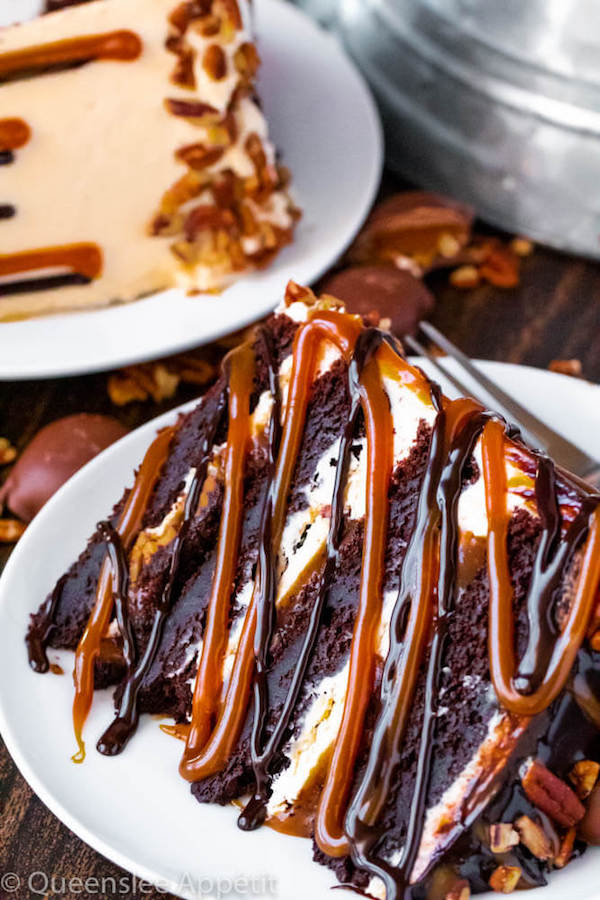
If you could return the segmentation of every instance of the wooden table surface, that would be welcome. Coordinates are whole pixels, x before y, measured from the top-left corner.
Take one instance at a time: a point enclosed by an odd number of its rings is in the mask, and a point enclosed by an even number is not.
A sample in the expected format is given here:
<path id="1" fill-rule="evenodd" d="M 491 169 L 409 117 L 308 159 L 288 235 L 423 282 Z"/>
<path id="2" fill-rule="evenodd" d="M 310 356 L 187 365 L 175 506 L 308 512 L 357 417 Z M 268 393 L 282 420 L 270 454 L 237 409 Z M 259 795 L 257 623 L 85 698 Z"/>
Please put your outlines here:
<path id="1" fill-rule="evenodd" d="M 446 273 L 438 273 L 430 283 L 438 302 L 431 320 L 469 355 L 545 367 L 556 358 L 578 358 L 582 363 L 584 377 L 600 383 L 600 266 L 536 247 L 534 254 L 524 261 L 520 286 L 506 291 L 486 285 L 467 292 L 450 288 Z M 133 885 L 130 879 L 119 883 L 118 879 L 127 875 L 91 849 L 64 827 L 31 792 L 2 745 L 0 749 L 0 874 L 15 873 L 21 880 L 21 887 L 12 893 L 0 882 L 0 899 L 37 897 L 45 882 L 43 876 L 35 876 L 31 890 L 26 883 L 32 872 L 56 875 L 59 880 L 40 894 L 52 897 L 109 897 L 118 896 L 163 898 L 171 895 Z M 132 428 L 194 395 L 194 389 L 185 388 L 170 402 L 160 405 L 150 402 L 133 404 L 122 409 L 113 408 L 106 393 L 106 374 L 47 381 L 0 383 L 0 435 L 7 437 L 20 449 L 43 424 L 61 416 L 79 411 L 112 413 Z M 119 889 L 113 894 L 111 881 L 103 894 L 92 881 L 90 890 L 80 893 L 78 882 L 70 892 L 60 878 L 115 878 Z"/>

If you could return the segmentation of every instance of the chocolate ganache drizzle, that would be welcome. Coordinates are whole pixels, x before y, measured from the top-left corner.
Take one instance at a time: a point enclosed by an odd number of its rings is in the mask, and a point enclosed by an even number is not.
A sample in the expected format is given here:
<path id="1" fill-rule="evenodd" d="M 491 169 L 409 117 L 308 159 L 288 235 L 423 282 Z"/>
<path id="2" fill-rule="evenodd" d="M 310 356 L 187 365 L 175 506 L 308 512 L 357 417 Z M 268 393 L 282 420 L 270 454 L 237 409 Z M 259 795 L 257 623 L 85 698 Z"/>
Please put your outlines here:
<path id="1" fill-rule="evenodd" d="M 116 604 L 117 619 L 124 638 L 128 671 L 118 715 L 97 745 L 102 753 L 119 753 L 137 725 L 137 692 L 160 644 L 163 625 L 175 599 L 182 546 L 196 510 L 219 426 L 227 413 L 227 438 L 223 454 L 224 495 L 215 565 L 185 747 L 180 766 L 181 775 L 192 783 L 221 771 L 236 748 L 253 696 L 254 707 L 251 749 L 255 789 L 238 822 L 249 830 L 265 822 L 275 758 L 287 737 L 315 644 L 339 555 L 351 449 L 361 415 L 366 433 L 366 508 L 358 606 L 351 643 L 347 692 L 341 721 L 313 819 L 317 846 L 330 857 L 350 855 L 358 867 L 384 879 L 388 900 L 410 898 L 423 835 L 435 744 L 441 674 L 458 589 L 459 547 L 458 505 L 466 469 L 480 441 L 488 529 L 487 562 L 490 591 L 488 639 L 490 672 L 499 703 L 521 734 L 533 717 L 545 711 L 568 684 L 573 665 L 592 622 L 600 571 L 600 496 L 585 492 L 544 456 L 524 449 L 504 422 L 471 399 L 447 400 L 423 373 L 406 362 L 390 335 L 364 326 L 360 317 L 317 307 L 296 330 L 287 400 L 283 407 L 270 335 L 266 329 L 225 359 L 225 387 L 206 430 L 199 463 L 188 488 L 182 527 L 172 544 L 169 573 L 144 654 L 138 662 L 126 619 L 126 560 L 155 480 L 168 454 L 172 433 L 163 432 L 148 452 L 115 530 L 100 525 L 111 559 L 102 567 L 96 603 L 76 656 L 74 722 L 81 753 L 81 729 L 91 702 L 94 660 Z M 350 404 L 339 447 L 324 564 L 297 663 L 277 722 L 267 732 L 269 650 L 275 627 L 278 558 L 291 484 L 301 446 L 310 396 L 323 347 L 333 343 L 346 365 Z M 403 564 L 398 595 L 390 622 L 390 646 L 378 694 L 378 712 L 364 767 L 356 777 L 368 710 L 376 683 L 377 630 L 381 620 L 394 424 L 384 377 L 395 379 L 436 410 L 414 526 Z M 251 400 L 256 387 L 255 352 L 261 342 L 272 402 L 267 451 L 267 485 L 261 519 L 256 577 L 228 683 L 223 683 L 223 663 L 230 628 L 232 589 L 243 521 L 245 460 L 251 444 Z M 533 460 L 534 496 L 541 532 L 526 601 L 529 639 L 521 659 L 516 659 L 513 593 L 508 554 L 509 511 L 506 460 L 514 456 Z M 392 864 L 383 849 L 386 833 L 382 817 L 402 755 L 407 722 L 413 710 L 417 679 L 425 672 L 425 700 L 417 765 L 403 846 Z M 555 608 L 559 589 L 572 569 L 577 576 L 568 608 L 560 614 Z M 49 634 L 56 597 L 48 605 Z M 489 781 L 477 796 L 489 799 Z"/>

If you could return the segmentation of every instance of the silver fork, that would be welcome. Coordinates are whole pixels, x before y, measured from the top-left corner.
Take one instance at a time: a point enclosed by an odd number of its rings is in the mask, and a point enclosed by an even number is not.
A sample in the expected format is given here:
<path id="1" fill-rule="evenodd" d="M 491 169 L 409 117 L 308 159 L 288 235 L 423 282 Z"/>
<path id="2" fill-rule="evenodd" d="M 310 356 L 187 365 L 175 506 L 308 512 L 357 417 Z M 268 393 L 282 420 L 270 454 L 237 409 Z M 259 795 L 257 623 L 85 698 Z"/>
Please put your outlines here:
<path id="1" fill-rule="evenodd" d="M 456 361 L 471 377 L 477 385 L 477 391 L 468 388 L 448 368 L 440 358 L 432 353 L 419 339 L 409 335 L 403 336 L 403 343 L 413 351 L 427 358 L 439 372 L 463 394 L 472 396 L 494 411 L 499 413 L 519 428 L 525 441 L 534 448 L 544 451 L 562 467 L 584 481 L 594 489 L 600 489 L 600 462 L 587 454 L 543 422 L 523 407 L 473 364 L 470 359 L 430 323 L 421 321 L 419 328 L 429 341 Z"/>

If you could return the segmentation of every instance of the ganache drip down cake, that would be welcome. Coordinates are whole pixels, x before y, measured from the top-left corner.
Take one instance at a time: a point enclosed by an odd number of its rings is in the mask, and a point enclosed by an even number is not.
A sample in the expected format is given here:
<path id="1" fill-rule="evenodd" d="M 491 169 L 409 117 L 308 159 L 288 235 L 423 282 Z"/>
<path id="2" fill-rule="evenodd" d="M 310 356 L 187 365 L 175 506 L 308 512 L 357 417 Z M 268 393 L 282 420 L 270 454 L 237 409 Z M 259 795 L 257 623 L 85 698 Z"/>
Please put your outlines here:
<path id="1" fill-rule="evenodd" d="M 30 663 L 39 672 L 48 670 L 47 646 L 75 649 L 73 720 L 80 762 L 85 756 L 83 730 L 96 688 L 114 684 L 116 715 L 96 745 L 107 756 L 123 751 L 144 712 L 172 717 L 176 723 L 163 729 L 184 741 L 180 769 L 198 802 L 242 803 L 241 829 L 264 825 L 313 840 L 315 860 L 332 868 L 341 882 L 374 897 L 459 900 L 490 888 L 503 892 L 545 883 L 547 874 L 581 853 L 593 836 L 588 820 L 600 765 L 600 496 L 521 442 L 517 431 L 470 399 L 447 400 L 421 370 L 407 363 L 396 340 L 371 322 L 345 312 L 338 302 L 290 283 L 283 306 L 225 359 L 220 378 L 193 410 L 159 433 L 136 473 L 135 481 L 31 620 L 27 641 Z"/>
<path id="2" fill-rule="evenodd" d="M 2 176 L 0 207 L 0 321 L 133 299 L 177 285 L 191 292 L 220 290 L 241 274 L 268 265 L 281 248 L 291 241 L 298 213 L 287 191 L 288 173 L 278 164 L 255 88 L 260 59 L 252 35 L 251 8 L 245 0 L 96 0 L 0 30 L 0 169 Z"/>

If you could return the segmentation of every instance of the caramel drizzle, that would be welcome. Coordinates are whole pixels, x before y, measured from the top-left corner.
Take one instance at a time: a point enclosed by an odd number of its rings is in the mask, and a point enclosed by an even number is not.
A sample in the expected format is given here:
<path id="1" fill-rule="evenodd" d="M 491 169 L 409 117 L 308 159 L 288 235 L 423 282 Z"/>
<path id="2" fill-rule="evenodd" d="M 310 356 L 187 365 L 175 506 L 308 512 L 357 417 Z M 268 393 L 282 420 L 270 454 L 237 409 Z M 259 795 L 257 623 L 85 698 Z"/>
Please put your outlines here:
<path id="1" fill-rule="evenodd" d="M 5 119 L 0 119 L 0 166 L 11 164 L 14 160 L 14 155 L 13 151 L 23 146 L 29 141 L 31 134 L 30 129 L 26 122 L 19 118 L 7 118 Z M 16 209 L 14 205 L 10 204 L 0 204 L 0 220 L 4 220 L 12 218 L 16 215 Z"/>
<path id="2" fill-rule="evenodd" d="M 205 745 L 213 726 L 222 687 L 222 670 L 227 642 L 231 595 L 237 561 L 243 518 L 244 482 L 245 459 L 250 438 L 250 398 L 254 379 L 255 357 L 249 345 L 243 345 L 231 359 L 228 392 L 229 423 L 224 467 L 225 485 L 216 562 L 209 601 L 201 655 L 194 688 L 191 725 L 186 739 L 185 758 L 193 757 Z"/>
<path id="3" fill-rule="evenodd" d="M 75 64 L 87 63 L 94 60 L 133 61 L 139 57 L 142 51 L 142 43 L 138 35 L 128 30 L 118 30 L 103 34 L 81 36 L 17 50 L 0 53 L 0 80 L 6 80 L 54 70 Z"/>
<path id="4" fill-rule="evenodd" d="M 422 485 L 415 527 L 403 565 L 400 589 L 390 625 L 390 650 L 385 664 L 381 689 L 381 712 L 376 724 L 365 773 L 351 802 L 345 824 L 354 861 L 385 881 L 387 900 L 406 890 L 421 839 L 432 763 L 438 685 L 448 622 L 455 600 L 458 531 L 456 517 L 463 468 L 471 454 L 485 415 L 474 401 L 458 400 L 443 407 L 439 393 L 432 389 L 432 398 L 439 411 L 433 431 L 428 464 Z M 384 834 L 378 822 L 393 784 L 393 778 L 402 757 L 403 739 L 410 714 L 420 669 L 431 640 L 426 678 L 426 694 L 416 777 L 405 842 L 400 861 L 393 867 L 372 852 Z"/>
<path id="5" fill-rule="evenodd" d="M 169 570 L 166 583 L 155 611 L 150 636 L 142 656 L 134 670 L 130 671 L 125 681 L 123 693 L 116 716 L 97 743 L 97 750 L 104 755 L 112 756 L 120 753 L 136 731 L 139 719 L 138 696 L 145 676 L 153 663 L 160 645 L 165 622 L 172 609 L 175 597 L 182 551 L 192 522 L 197 511 L 217 433 L 225 408 L 225 391 L 218 398 L 214 417 L 200 445 L 200 461 L 194 471 L 185 501 L 183 519 L 178 533 L 172 544 Z M 235 351 L 225 360 L 225 365 L 233 368 L 242 351 Z M 245 355 L 246 349 L 242 348 Z"/>
<path id="6" fill-rule="evenodd" d="M 102 566 L 97 587 L 96 600 L 86 627 L 76 650 L 74 672 L 75 695 L 73 702 L 73 723 L 78 749 L 72 760 L 76 762 L 83 762 L 85 755 L 85 746 L 82 736 L 83 728 L 92 704 L 94 687 L 94 665 L 100 651 L 101 642 L 106 633 L 112 615 L 114 603 L 113 592 L 113 579 L 108 556 Z M 143 517 L 157 480 L 168 455 L 175 428 L 167 428 L 160 433 L 148 449 L 115 528 L 127 553 L 141 527 Z"/>
<path id="7" fill-rule="evenodd" d="M 102 250 L 94 243 L 78 243 L 73 244 L 0 255 L 0 277 L 49 268 L 65 267 L 71 269 L 71 273 L 14 281 L 10 281 L 0 284 L 0 296 L 14 295 L 31 291 L 38 291 L 76 284 L 86 284 L 102 275 L 103 263 Z"/>
<path id="8" fill-rule="evenodd" d="M 266 611 L 273 604 L 272 596 L 265 598 L 261 605 L 261 597 L 266 587 L 271 595 L 269 567 L 275 564 L 285 517 L 288 495 L 303 434 L 312 376 L 315 370 L 320 346 L 325 339 L 334 342 L 348 362 L 361 328 L 360 318 L 327 311 L 316 311 L 305 325 L 301 326 L 295 336 L 292 369 L 282 437 L 275 474 L 269 489 L 260 542 L 265 545 L 266 571 L 259 561 L 254 590 L 243 624 L 239 643 L 226 693 L 213 730 L 204 746 L 195 751 L 187 746 L 179 770 L 188 781 L 197 781 L 221 770 L 234 749 L 244 723 L 255 671 L 255 643 L 260 605 Z"/>
<path id="9" fill-rule="evenodd" d="M 388 398 L 383 386 L 376 361 L 372 358 L 364 368 L 360 381 L 360 393 L 367 437 L 367 472 L 365 530 L 358 609 L 351 645 L 348 684 L 341 723 L 319 803 L 315 825 L 315 841 L 331 856 L 347 855 L 349 848 L 344 829 L 344 819 L 362 736 L 367 709 L 371 700 L 375 674 L 377 631 L 381 615 L 388 515 L 388 491 L 392 468 L 393 424 Z"/>
<path id="10" fill-rule="evenodd" d="M 0 277 L 47 268 L 66 267 L 90 280 L 99 277 L 102 271 L 102 252 L 96 244 L 88 243 L 78 243 L 69 245 L 44 248 L 10 254 L 0 254 Z"/>
<path id="11" fill-rule="evenodd" d="M 255 794 L 239 819 L 240 827 L 247 829 L 254 828 L 264 820 L 271 780 L 270 768 L 275 756 L 283 741 L 300 692 L 317 637 L 330 584 L 335 571 L 343 532 L 344 493 L 353 439 L 360 410 L 364 407 L 371 445 L 381 448 L 377 462 L 370 460 L 368 466 L 369 472 L 379 471 L 380 481 L 369 490 L 370 512 L 387 504 L 387 482 L 392 461 L 383 457 L 392 445 L 391 422 L 387 397 L 382 389 L 377 363 L 372 359 L 386 337 L 374 328 L 360 333 L 348 368 L 348 384 L 351 407 L 342 438 L 337 463 L 325 564 L 320 580 L 319 589 L 288 693 L 272 734 L 264 741 L 264 724 L 268 710 L 268 693 L 266 677 L 266 655 L 271 640 L 274 621 L 274 592 L 275 572 L 271 564 L 269 574 L 270 593 L 264 591 L 261 600 L 266 612 L 264 619 L 268 626 L 257 632 L 258 676 L 255 685 L 255 709 L 252 754 L 256 785 Z M 381 601 L 380 584 L 374 571 L 372 606 Z M 367 542 L 376 547 L 378 542 L 373 539 L 373 528 L 367 527 Z M 378 519 L 383 528 L 387 528 L 387 515 L 383 514 Z M 376 433 L 380 437 L 376 446 L 372 443 Z M 263 668 L 261 684 L 259 680 L 261 664 Z M 367 549 L 368 560 L 374 559 Z M 374 570 L 379 564 L 375 558 Z"/>
<path id="12" fill-rule="evenodd" d="M 553 505 L 545 518 L 552 520 L 550 525 L 542 519 L 544 529 L 534 568 L 533 582 L 538 590 L 530 590 L 528 601 L 530 632 L 527 650 L 518 667 L 515 660 L 514 643 L 513 594 L 508 561 L 507 536 L 510 517 L 506 502 L 506 473 L 504 465 L 504 432 L 499 422 L 491 420 L 485 428 L 482 438 L 482 458 L 489 528 L 488 547 L 490 598 L 489 652 L 491 674 L 498 700 L 509 711 L 525 716 L 534 716 L 548 707 L 563 689 L 585 636 L 594 607 L 595 589 L 600 579 L 600 509 L 598 497 L 585 498 L 560 547 L 556 548 L 560 527 L 560 514 Z M 555 643 L 548 648 L 549 606 L 553 590 L 560 582 L 560 578 L 586 532 L 588 536 L 582 560 L 582 570 L 568 616 Z M 536 492 L 548 463 L 540 460 L 536 485 Z M 549 496 L 556 495 L 553 487 Z M 549 571 L 551 578 L 543 578 Z"/>
<path id="13" fill-rule="evenodd" d="M 515 687 L 513 599 L 507 548 L 509 516 L 506 506 L 505 426 L 470 400 L 458 400 L 440 409 L 434 430 L 415 528 L 403 567 L 401 588 L 390 626 L 391 645 L 382 680 L 380 712 L 370 749 L 366 770 L 349 807 L 345 825 L 354 862 L 385 880 L 387 900 L 411 896 L 410 878 L 422 839 L 433 758 L 439 683 L 448 623 L 455 602 L 458 546 L 457 512 L 463 470 L 482 431 L 483 470 L 489 525 L 488 569 L 491 587 L 489 636 L 490 666 L 500 702 L 524 721 L 546 708 L 564 687 L 590 621 L 599 574 L 597 524 L 600 519 L 599 497 L 587 497 L 561 544 L 561 517 L 557 502 L 553 467 L 545 457 L 537 460 L 536 492 L 542 532 L 528 594 L 529 646 L 520 665 L 526 671 L 535 646 L 533 674 L 527 684 L 539 685 L 536 694 L 518 692 Z M 427 642 L 431 641 L 426 678 L 426 694 L 416 777 L 404 844 L 399 861 L 393 866 L 377 855 L 377 847 L 385 832 L 378 823 L 402 754 L 402 742 Z M 580 581 L 567 623 L 549 655 L 538 652 L 555 635 L 541 625 L 550 620 L 552 597 L 585 533 L 589 532 Z M 504 697 L 505 683 L 498 679 L 510 677 L 510 695 Z M 553 657 L 549 668 L 544 668 L 547 656 Z M 413 597 L 411 585 L 416 581 L 418 588 Z"/>
<path id="14" fill-rule="evenodd" d="M 31 136 L 31 132 L 30 128 L 26 122 L 19 118 L 7 118 L 5 119 L 0 119 L 0 151 L 4 152 L 16 150 L 27 144 Z"/>

